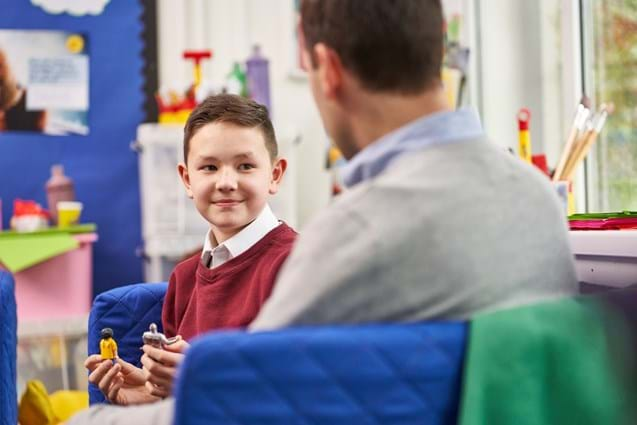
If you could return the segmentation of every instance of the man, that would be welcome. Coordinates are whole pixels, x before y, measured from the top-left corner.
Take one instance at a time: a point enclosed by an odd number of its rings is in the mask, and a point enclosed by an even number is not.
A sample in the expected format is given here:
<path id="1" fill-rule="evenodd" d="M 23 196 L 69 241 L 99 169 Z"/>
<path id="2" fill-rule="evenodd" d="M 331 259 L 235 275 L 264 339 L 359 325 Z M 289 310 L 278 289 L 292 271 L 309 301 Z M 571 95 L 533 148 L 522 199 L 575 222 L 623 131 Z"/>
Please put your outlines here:
<path id="1" fill-rule="evenodd" d="M 250 327 L 254 330 L 272 329 L 292 325 L 410 321 L 431 319 L 467 319 L 475 313 L 576 293 L 576 279 L 566 226 L 555 192 L 547 179 L 530 166 L 491 144 L 483 133 L 477 116 L 469 110 L 450 111 L 440 77 L 443 50 L 443 16 L 440 0 L 305 0 L 302 4 L 299 37 L 312 91 L 327 131 L 349 161 L 344 177 L 349 189 L 305 227 L 275 286 L 273 294 Z"/>

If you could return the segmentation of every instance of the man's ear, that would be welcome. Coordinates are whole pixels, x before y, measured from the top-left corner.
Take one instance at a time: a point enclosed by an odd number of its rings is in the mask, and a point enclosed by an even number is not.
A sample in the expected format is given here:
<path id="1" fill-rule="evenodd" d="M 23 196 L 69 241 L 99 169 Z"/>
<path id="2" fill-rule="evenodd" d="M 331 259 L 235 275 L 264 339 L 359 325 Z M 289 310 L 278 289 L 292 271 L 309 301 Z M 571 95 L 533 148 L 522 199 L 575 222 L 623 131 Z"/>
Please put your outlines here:
<path id="1" fill-rule="evenodd" d="M 344 76 L 344 69 L 339 56 L 335 51 L 323 43 L 317 43 L 314 47 L 314 54 L 317 63 L 316 69 L 321 88 L 325 97 L 331 99 L 336 98 L 342 87 Z"/>
<path id="2" fill-rule="evenodd" d="M 277 193 L 283 177 L 287 168 L 287 160 L 284 158 L 278 158 L 274 164 L 272 170 L 272 174 L 269 187 L 269 194 L 273 195 Z"/>
<path id="3" fill-rule="evenodd" d="M 190 178 L 186 164 L 182 162 L 178 164 L 177 168 L 182 182 L 186 190 L 188 197 L 192 199 L 193 198 L 193 194 L 191 188 Z"/>

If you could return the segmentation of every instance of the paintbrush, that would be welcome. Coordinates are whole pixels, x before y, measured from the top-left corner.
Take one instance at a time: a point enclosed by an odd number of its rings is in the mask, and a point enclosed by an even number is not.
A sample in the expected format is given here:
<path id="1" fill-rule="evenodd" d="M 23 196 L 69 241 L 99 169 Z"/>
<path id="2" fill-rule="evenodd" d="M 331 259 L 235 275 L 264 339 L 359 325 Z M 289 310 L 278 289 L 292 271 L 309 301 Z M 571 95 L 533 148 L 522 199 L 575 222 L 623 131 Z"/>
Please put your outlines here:
<path id="1" fill-rule="evenodd" d="M 553 175 L 553 181 L 563 180 L 564 170 L 567 164 L 569 157 L 571 157 L 573 149 L 579 134 L 583 132 L 586 121 L 590 114 L 590 110 L 588 108 L 590 102 L 587 96 L 583 96 L 581 101 L 577 106 L 573 121 L 568 137 L 557 166 Z"/>
<path id="2" fill-rule="evenodd" d="M 578 147 L 572 159 L 565 170 L 564 174 L 565 180 L 571 180 L 574 173 L 578 166 L 582 162 L 589 152 L 597 137 L 602 130 L 607 119 L 608 115 L 612 113 L 614 109 L 614 105 L 612 104 L 602 104 L 599 111 L 595 115 L 591 121 L 590 128 L 581 139 Z"/>

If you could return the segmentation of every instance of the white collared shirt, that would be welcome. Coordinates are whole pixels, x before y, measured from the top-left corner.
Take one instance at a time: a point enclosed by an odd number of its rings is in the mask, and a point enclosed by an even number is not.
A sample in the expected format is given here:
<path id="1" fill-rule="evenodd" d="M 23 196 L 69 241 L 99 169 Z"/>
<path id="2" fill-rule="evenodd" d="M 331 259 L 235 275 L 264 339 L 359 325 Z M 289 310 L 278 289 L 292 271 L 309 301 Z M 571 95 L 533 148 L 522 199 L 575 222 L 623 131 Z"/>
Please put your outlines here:
<path id="1" fill-rule="evenodd" d="M 272 211 L 267 203 L 262 211 L 256 219 L 238 233 L 221 244 L 217 245 L 215 238 L 211 230 L 207 232 L 202 253 L 202 258 L 207 251 L 211 251 L 212 257 L 210 268 L 215 268 L 246 251 L 272 230 L 277 227 L 280 223 Z"/>

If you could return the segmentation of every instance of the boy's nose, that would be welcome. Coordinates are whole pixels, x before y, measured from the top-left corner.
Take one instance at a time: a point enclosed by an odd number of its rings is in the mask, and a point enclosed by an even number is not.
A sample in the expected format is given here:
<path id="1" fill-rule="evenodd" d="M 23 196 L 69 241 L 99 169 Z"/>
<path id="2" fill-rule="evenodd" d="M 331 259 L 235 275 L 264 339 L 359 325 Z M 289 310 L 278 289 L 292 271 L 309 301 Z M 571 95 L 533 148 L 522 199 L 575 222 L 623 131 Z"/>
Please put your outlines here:
<path id="1" fill-rule="evenodd" d="M 228 191 L 235 190 L 237 187 L 237 181 L 236 174 L 231 170 L 225 169 L 220 170 L 219 177 L 217 184 L 217 190 Z"/>

